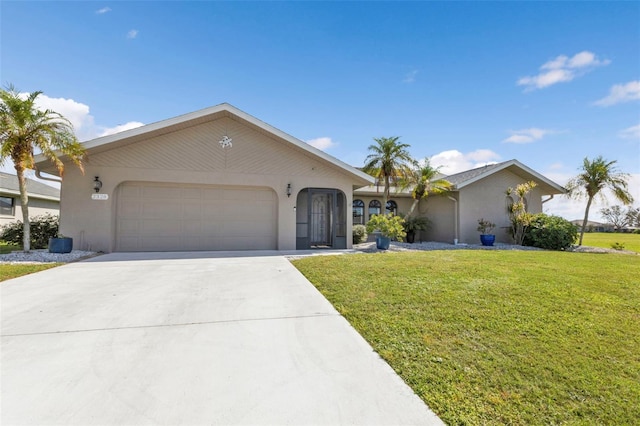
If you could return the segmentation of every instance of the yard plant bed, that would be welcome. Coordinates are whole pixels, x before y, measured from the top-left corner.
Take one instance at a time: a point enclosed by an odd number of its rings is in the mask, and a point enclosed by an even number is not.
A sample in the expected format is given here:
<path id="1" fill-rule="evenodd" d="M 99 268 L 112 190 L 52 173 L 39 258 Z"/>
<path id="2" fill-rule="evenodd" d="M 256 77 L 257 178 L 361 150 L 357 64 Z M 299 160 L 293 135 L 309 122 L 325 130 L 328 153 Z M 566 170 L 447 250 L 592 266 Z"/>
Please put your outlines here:
<path id="1" fill-rule="evenodd" d="M 316 286 L 420 397 L 448 424 L 635 424 L 640 417 L 640 311 L 640 257 L 626 255 L 528 251 L 432 251 L 309 257 L 293 261 L 294 265 Z"/>

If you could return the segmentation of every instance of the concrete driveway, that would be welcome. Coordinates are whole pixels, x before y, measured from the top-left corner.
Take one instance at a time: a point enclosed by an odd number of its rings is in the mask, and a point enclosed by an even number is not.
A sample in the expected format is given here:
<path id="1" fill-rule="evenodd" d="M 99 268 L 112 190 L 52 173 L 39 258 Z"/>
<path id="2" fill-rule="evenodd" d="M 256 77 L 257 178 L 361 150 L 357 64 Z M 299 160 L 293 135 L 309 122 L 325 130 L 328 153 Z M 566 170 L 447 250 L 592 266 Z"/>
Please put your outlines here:
<path id="1" fill-rule="evenodd" d="M 94 425 L 200 424 L 215 425 L 238 424 L 389 424 L 443 424 L 301 274 L 283 256 L 263 252 L 238 256 L 228 253 L 174 253 L 110 254 L 1 283 L 1 424 L 71 424 Z"/>

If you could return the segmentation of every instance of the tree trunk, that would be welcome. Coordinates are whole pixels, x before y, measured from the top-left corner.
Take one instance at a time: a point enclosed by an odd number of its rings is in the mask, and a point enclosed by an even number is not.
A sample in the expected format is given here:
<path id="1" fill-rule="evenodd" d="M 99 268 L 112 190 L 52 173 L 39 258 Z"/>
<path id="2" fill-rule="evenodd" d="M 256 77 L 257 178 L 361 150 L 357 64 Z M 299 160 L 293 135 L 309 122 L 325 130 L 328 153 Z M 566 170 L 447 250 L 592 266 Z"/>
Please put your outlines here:
<path id="1" fill-rule="evenodd" d="M 592 202 L 593 197 L 589 197 L 585 211 L 585 215 L 584 217 L 578 245 L 582 247 L 583 237 L 584 233 L 587 225 L 590 206 Z"/>
<path id="2" fill-rule="evenodd" d="M 415 209 L 418 205 L 420 200 L 418 199 L 414 199 L 410 209 L 408 213 L 406 214 L 404 218 L 405 220 L 407 219 L 411 216 Z"/>
<path id="3" fill-rule="evenodd" d="M 389 176 L 385 175 L 384 180 L 385 178 L 384 184 L 385 182 L 382 200 L 381 213 L 382 215 L 386 215 L 386 206 L 390 189 L 390 181 Z"/>
<path id="4" fill-rule="evenodd" d="M 28 207 L 27 181 L 24 175 L 24 168 L 20 166 L 16 165 L 15 167 L 16 169 L 19 185 L 20 196 L 23 221 L 23 252 L 30 252 L 30 225 Z"/>

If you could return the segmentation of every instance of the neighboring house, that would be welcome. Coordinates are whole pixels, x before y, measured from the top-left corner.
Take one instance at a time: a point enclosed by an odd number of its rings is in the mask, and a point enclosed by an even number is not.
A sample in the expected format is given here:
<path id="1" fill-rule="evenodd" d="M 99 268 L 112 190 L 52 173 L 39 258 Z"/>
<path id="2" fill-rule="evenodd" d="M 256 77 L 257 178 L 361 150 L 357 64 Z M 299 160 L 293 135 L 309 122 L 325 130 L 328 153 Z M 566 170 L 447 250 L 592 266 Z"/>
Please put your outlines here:
<path id="1" fill-rule="evenodd" d="M 421 232 L 420 239 L 427 241 L 455 242 L 471 244 L 479 244 L 478 219 L 483 218 L 496 224 L 496 241 L 508 243 L 512 241 L 509 232 L 510 222 L 508 214 L 508 205 L 515 201 L 506 195 L 506 189 L 531 180 L 536 182 L 537 186 L 526 198 L 525 203 L 529 212 L 534 213 L 542 212 L 542 205 L 558 194 L 566 193 L 564 188 L 516 160 L 511 160 L 486 166 L 443 177 L 453 184 L 452 190 L 446 195 L 437 196 L 431 195 L 421 201 L 413 214 L 427 217 L 432 223 L 431 230 Z M 354 223 L 366 223 L 371 215 L 380 213 L 383 186 L 368 186 L 354 191 Z M 413 200 L 409 190 L 401 191 L 394 188 L 391 192 L 385 211 L 403 214 L 409 211 Z"/>
<path id="2" fill-rule="evenodd" d="M 8 173 L 0 172 L 0 226 L 13 222 L 23 220 L 19 189 L 17 176 Z M 53 215 L 58 215 L 60 210 L 60 191 L 56 188 L 27 178 L 27 184 L 29 203 L 29 216 L 33 217 L 49 213 Z"/>
<path id="3" fill-rule="evenodd" d="M 228 104 L 216 106 L 84 143 L 88 156 L 84 175 L 64 157 L 65 174 L 61 189 L 62 210 L 60 232 L 74 238 L 74 247 L 99 251 L 145 251 L 303 249 L 318 247 L 347 248 L 352 247 L 352 225 L 351 210 L 353 189 L 374 183 L 372 177 Z M 40 171 L 55 174 L 50 162 L 40 156 L 35 160 Z M 98 193 L 93 191 L 96 179 L 102 183 Z"/>
<path id="4" fill-rule="evenodd" d="M 614 232 L 614 226 L 610 224 L 603 223 L 594 221 L 587 221 L 587 226 L 584 232 Z M 582 230 L 583 219 L 577 219 L 570 222 L 575 225 L 579 233 Z"/>
<path id="5" fill-rule="evenodd" d="M 588 221 L 587 226 L 585 232 L 609 232 L 632 233 L 637 231 L 638 227 L 630 226 L 626 226 L 618 230 L 613 224 L 608 223 L 604 223 L 593 221 Z M 581 231 L 582 227 L 583 220 L 577 219 L 570 222 L 575 225 L 579 232 Z"/>

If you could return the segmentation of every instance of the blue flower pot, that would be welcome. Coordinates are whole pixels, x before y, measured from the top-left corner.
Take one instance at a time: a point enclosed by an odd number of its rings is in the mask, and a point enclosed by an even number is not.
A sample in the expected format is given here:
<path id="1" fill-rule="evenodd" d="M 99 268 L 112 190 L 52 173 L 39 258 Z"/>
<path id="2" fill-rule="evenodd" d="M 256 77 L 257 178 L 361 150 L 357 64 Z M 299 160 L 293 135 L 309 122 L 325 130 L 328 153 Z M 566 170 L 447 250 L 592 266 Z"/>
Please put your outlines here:
<path id="1" fill-rule="evenodd" d="M 50 238 L 49 241 L 48 248 L 50 253 L 71 253 L 73 246 L 73 238 L 63 237 L 65 238 Z"/>
<path id="2" fill-rule="evenodd" d="M 388 237 L 383 237 L 381 236 L 376 238 L 376 245 L 377 249 L 386 250 L 389 248 L 391 239 Z"/>
<path id="3" fill-rule="evenodd" d="M 480 235 L 480 239 L 483 246 L 493 246 L 493 245 L 495 241 L 495 235 L 491 234 L 485 234 L 487 235 L 482 234 L 484 235 Z"/>

